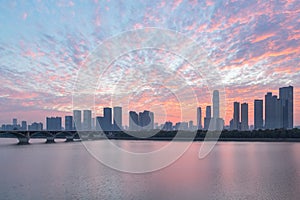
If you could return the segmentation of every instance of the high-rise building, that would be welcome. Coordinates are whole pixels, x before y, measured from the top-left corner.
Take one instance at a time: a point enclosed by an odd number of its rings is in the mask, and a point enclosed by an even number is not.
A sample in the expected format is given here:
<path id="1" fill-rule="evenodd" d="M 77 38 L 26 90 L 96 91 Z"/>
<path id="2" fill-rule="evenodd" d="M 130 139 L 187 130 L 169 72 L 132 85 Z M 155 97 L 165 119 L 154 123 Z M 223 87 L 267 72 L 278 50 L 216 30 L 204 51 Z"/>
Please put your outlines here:
<path id="1" fill-rule="evenodd" d="M 15 118 L 13 118 L 13 125 L 12 123 L 13 126 L 17 126 L 17 119 Z"/>
<path id="2" fill-rule="evenodd" d="M 73 130 L 73 116 L 65 116 L 65 130 L 69 131 L 72 130 Z"/>
<path id="3" fill-rule="evenodd" d="M 238 102 L 234 102 L 234 106 L 233 121 L 233 125 L 232 129 L 234 130 L 238 130 L 240 129 L 239 124 L 240 126 L 240 103 Z"/>
<path id="4" fill-rule="evenodd" d="M 263 100 L 255 100 L 254 103 L 254 129 L 258 130 L 259 129 L 263 129 Z"/>
<path id="5" fill-rule="evenodd" d="M 150 125 L 149 129 L 152 130 L 154 129 L 154 113 L 152 112 L 149 113 L 150 119 Z"/>
<path id="6" fill-rule="evenodd" d="M 206 117 L 204 119 L 204 129 L 207 130 L 208 130 L 211 119 L 211 106 L 207 106 L 206 109 Z"/>
<path id="7" fill-rule="evenodd" d="M 122 107 L 113 107 L 113 118 L 114 130 L 120 130 L 124 129 L 122 127 Z"/>
<path id="8" fill-rule="evenodd" d="M 248 103 L 245 103 L 241 104 L 241 129 L 242 131 L 246 131 L 249 130 L 248 117 Z"/>
<path id="9" fill-rule="evenodd" d="M 80 125 L 82 125 L 81 116 L 81 111 L 79 110 L 73 110 L 73 118 L 74 122 L 73 127 L 75 130 L 82 130 L 82 126 Z"/>
<path id="10" fill-rule="evenodd" d="M 153 129 L 153 121 L 154 119 L 152 121 L 151 116 L 153 116 L 153 119 L 154 117 L 153 113 L 147 110 L 143 110 L 145 111 L 139 113 L 139 127 L 143 130 L 149 130 Z"/>
<path id="11" fill-rule="evenodd" d="M 28 130 L 31 131 L 42 131 L 43 129 L 43 125 L 40 121 L 40 123 L 35 122 L 30 125 L 28 125 Z"/>
<path id="12" fill-rule="evenodd" d="M 265 129 L 271 129 L 273 128 L 274 114 L 275 107 L 274 102 L 274 100 L 271 92 L 268 92 L 265 96 Z"/>
<path id="13" fill-rule="evenodd" d="M 285 87 L 279 88 L 279 97 L 281 100 L 282 108 L 283 128 L 287 128 L 289 129 L 293 128 L 294 124 L 293 126 L 293 86 L 287 86 L 289 87 Z"/>
<path id="14" fill-rule="evenodd" d="M 200 130 L 202 129 L 202 114 L 201 107 L 198 107 L 197 110 L 197 129 Z"/>
<path id="15" fill-rule="evenodd" d="M 103 127 L 102 125 L 103 130 L 107 131 L 111 131 L 112 129 L 112 109 L 108 107 L 105 107 L 104 110 L 104 122 Z"/>
<path id="16" fill-rule="evenodd" d="M 130 111 L 129 114 L 129 128 L 130 130 L 134 130 L 134 131 L 138 130 L 139 123 L 139 119 L 138 114 L 134 111 Z"/>
<path id="17" fill-rule="evenodd" d="M 92 111 L 90 110 L 84 110 L 83 113 L 83 130 L 91 130 L 92 120 Z"/>
<path id="18" fill-rule="evenodd" d="M 62 126 L 61 121 L 62 123 L 61 117 L 47 117 L 46 120 L 46 129 L 52 131 L 62 130 L 61 129 Z"/>
<path id="19" fill-rule="evenodd" d="M 218 119 L 220 116 L 220 107 L 219 103 L 220 105 L 219 100 L 219 92 L 218 90 L 214 90 L 213 93 L 213 118 Z"/>
<path id="20" fill-rule="evenodd" d="M 26 121 L 22 121 L 21 124 L 21 130 L 26 131 L 27 129 L 27 122 Z"/>

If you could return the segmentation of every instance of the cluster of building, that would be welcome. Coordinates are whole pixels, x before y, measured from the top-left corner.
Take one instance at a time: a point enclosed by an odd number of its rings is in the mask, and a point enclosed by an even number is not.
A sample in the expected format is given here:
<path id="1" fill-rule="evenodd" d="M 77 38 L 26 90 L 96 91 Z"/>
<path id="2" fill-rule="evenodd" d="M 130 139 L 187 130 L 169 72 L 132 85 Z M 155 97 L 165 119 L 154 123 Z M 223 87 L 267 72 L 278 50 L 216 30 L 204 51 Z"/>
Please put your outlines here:
<path id="1" fill-rule="evenodd" d="M 279 128 L 287 129 L 291 129 L 294 127 L 293 122 L 293 86 L 279 88 L 279 98 L 275 95 L 269 92 L 265 95 L 265 107 L 263 107 L 263 99 L 258 99 L 254 100 L 254 129 L 258 130 L 259 129 L 281 129 Z M 232 130 L 240 130 L 244 131 L 249 130 L 248 119 L 248 103 L 242 103 L 240 107 L 240 102 L 234 102 L 233 106 L 234 110 L 233 114 L 233 118 L 230 122 L 229 128 Z M 265 110 L 265 115 L 262 114 Z M 241 118 L 239 117 L 241 112 Z"/>
<path id="2" fill-rule="evenodd" d="M 197 107 L 197 124 L 193 125 L 193 121 L 185 122 L 177 122 L 174 126 L 172 122 L 168 121 L 163 124 L 154 123 L 154 113 L 147 110 L 138 113 L 134 111 L 129 111 L 129 127 L 122 124 L 122 107 L 107 107 L 103 108 L 103 116 L 97 116 L 96 118 L 92 118 L 92 110 L 73 110 L 73 116 L 65 116 L 65 125 L 63 129 L 62 124 L 62 117 L 46 117 L 46 130 L 54 131 L 61 130 L 102 130 L 107 131 L 130 130 L 134 131 L 158 129 L 167 131 L 180 130 L 222 130 L 224 126 L 224 120 L 220 116 L 219 90 L 215 90 L 213 93 L 212 106 L 206 106 L 206 114 L 204 118 L 204 126 L 202 126 L 202 112 L 201 107 Z M 264 103 L 262 99 L 254 99 L 254 127 L 251 129 L 275 129 L 280 128 L 289 129 L 293 128 L 293 87 L 291 86 L 279 88 L 279 98 L 270 92 L 265 95 L 265 107 L 263 108 Z M 233 102 L 233 117 L 226 129 L 246 131 L 249 130 L 248 114 L 249 112 L 248 103 Z M 5 124 L 0 128 L 3 130 L 43 130 L 43 124 L 40 122 L 35 122 L 27 126 L 27 122 L 22 120 L 21 124 L 17 124 L 17 119 L 13 119 L 12 124 Z"/>

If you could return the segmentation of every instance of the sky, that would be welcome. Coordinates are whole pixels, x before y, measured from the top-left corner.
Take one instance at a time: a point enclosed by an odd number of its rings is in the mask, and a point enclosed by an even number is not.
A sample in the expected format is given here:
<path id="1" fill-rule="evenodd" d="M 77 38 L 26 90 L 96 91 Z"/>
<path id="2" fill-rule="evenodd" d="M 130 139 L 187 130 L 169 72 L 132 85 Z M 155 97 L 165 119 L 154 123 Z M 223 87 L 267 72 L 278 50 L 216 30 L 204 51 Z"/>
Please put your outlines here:
<path id="1" fill-rule="evenodd" d="M 73 93 L 78 74 L 91 54 L 101 50 L 102 43 L 125 32 L 150 27 L 175 31 L 192 40 L 206 53 L 205 57 L 212 68 L 217 71 L 225 91 L 226 103 L 224 118 L 227 125 L 233 115 L 232 110 L 234 101 L 249 103 L 249 124 L 253 124 L 253 109 L 254 99 L 263 99 L 267 91 L 278 95 L 278 88 L 290 85 L 294 86 L 294 124 L 300 126 L 300 0 L 209 0 L 197 1 L 193 0 L 159 1 L 154 0 L 148 1 L 113 0 L 75 1 L 70 0 L 46 1 L 41 0 L 31 1 L 1 0 L 0 11 L 0 123 L 11 123 L 12 119 L 26 120 L 30 123 L 36 121 L 45 122 L 45 116 L 63 116 L 72 114 L 73 104 Z M 174 122 L 181 121 L 196 120 L 196 107 L 201 105 L 204 116 L 206 106 L 211 104 L 211 92 L 204 73 L 197 73 L 197 69 L 174 52 L 169 52 L 162 49 L 138 49 L 117 57 L 97 80 L 98 86 L 94 93 L 95 103 L 94 108 L 94 116 L 102 115 L 102 107 L 119 105 L 123 107 L 123 123 L 128 125 L 127 112 L 131 110 L 141 111 L 146 108 L 155 112 L 155 121 L 162 123 L 168 119 Z"/>

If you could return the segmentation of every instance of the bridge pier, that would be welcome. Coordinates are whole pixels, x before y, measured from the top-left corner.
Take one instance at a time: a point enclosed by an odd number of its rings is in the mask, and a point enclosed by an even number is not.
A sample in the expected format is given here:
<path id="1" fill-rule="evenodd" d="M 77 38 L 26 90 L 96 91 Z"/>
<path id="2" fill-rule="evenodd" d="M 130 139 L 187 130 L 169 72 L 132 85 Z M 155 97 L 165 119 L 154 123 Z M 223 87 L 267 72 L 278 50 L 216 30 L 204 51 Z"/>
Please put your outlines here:
<path id="1" fill-rule="evenodd" d="M 55 137 L 47 137 L 46 143 L 55 143 L 55 139 L 54 141 Z"/>
<path id="2" fill-rule="evenodd" d="M 74 142 L 74 137 L 72 136 L 66 136 L 66 141 L 64 142 Z"/>
<path id="3" fill-rule="evenodd" d="M 19 143 L 17 144 L 24 145 L 29 144 L 29 137 L 18 137 Z"/>

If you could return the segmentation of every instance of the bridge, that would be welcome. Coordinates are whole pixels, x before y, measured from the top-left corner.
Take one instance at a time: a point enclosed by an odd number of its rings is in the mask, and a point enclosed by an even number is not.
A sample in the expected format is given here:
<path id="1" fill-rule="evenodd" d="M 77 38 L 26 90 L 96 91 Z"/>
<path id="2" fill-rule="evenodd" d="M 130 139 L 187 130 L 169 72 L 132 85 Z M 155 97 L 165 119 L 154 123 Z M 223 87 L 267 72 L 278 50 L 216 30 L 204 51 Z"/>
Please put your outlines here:
<path id="1" fill-rule="evenodd" d="M 93 131 L 79 131 L 81 132 L 75 131 L 45 131 L 47 130 L 39 131 L 27 131 L 17 130 L 14 130 L 10 131 L 0 131 L 0 138 L 17 138 L 19 142 L 18 144 L 29 144 L 30 139 L 46 139 L 46 143 L 55 143 L 55 139 L 66 139 L 66 142 L 70 142 L 74 141 L 74 139 L 82 140 L 95 139 L 101 139 L 105 138 L 106 133 L 105 132 Z"/>

